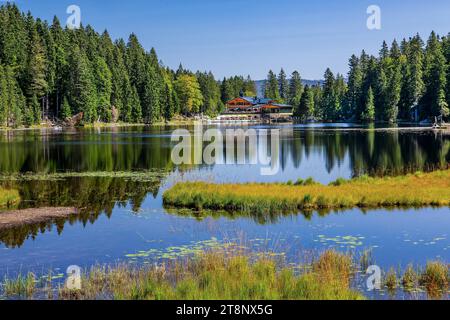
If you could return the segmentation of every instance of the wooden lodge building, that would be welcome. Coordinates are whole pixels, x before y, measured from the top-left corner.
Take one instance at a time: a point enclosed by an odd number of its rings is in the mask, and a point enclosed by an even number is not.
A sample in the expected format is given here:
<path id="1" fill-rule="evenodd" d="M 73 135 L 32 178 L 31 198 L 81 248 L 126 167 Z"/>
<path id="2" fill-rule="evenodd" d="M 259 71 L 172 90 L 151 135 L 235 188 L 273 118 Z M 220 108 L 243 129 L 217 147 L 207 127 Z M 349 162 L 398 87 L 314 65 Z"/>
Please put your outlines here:
<path id="1" fill-rule="evenodd" d="M 279 104 L 270 99 L 254 97 L 246 97 L 242 96 L 231 100 L 227 102 L 225 111 L 219 118 L 219 120 L 226 121 L 271 121 L 288 121 L 292 120 L 293 112 L 293 107 L 286 104 Z"/>

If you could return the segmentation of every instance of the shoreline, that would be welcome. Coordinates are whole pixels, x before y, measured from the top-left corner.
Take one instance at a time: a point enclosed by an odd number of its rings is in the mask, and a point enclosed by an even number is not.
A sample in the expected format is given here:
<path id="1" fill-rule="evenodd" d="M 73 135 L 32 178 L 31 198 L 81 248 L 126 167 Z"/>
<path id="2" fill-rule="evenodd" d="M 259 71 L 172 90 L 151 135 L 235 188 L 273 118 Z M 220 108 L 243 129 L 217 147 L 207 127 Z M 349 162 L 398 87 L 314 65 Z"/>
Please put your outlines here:
<path id="1" fill-rule="evenodd" d="M 234 122 L 226 121 L 221 122 L 219 121 L 194 119 L 188 119 L 184 120 L 176 120 L 165 122 L 164 121 L 151 124 L 137 123 L 96 123 L 73 127 L 69 126 L 49 125 L 37 125 L 29 127 L 10 128 L 6 127 L 0 127 L 0 133 L 5 132 L 18 132 L 44 130 L 53 130 L 64 131 L 74 129 L 89 129 L 112 128 L 145 127 L 180 126 L 188 126 L 197 124 L 225 126 L 227 125 L 247 127 L 253 125 L 261 125 L 263 124 L 277 126 L 291 126 L 304 125 L 300 128 L 315 130 L 330 131 L 360 131 L 375 132 L 398 131 L 430 131 L 438 133 L 450 134 L 450 128 L 436 129 L 430 126 L 410 126 L 412 127 L 405 126 L 389 127 L 387 123 L 375 123 L 379 125 L 386 125 L 386 127 L 372 128 L 365 127 L 366 124 L 362 123 L 346 122 L 321 122 L 307 123 L 285 122 L 273 123 L 269 124 L 262 122 L 243 122 L 236 121 Z M 362 127 L 350 127 L 346 128 L 338 127 L 334 128 L 330 127 L 317 127 L 314 125 L 323 125 L 336 124 L 347 124 L 358 125 Z M 414 123 L 399 123 L 399 125 L 418 125 Z"/>
<path id="2" fill-rule="evenodd" d="M 37 224 L 39 223 L 51 221 L 55 219 L 62 218 L 66 218 L 79 213 L 79 210 L 75 208 L 65 207 L 45 207 L 43 208 L 36 208 L 10 211 L 0 212 L 0 231 L 7 229 L 25 225 Z"/>
<path id="3" fill-rule="evenodd" d="M 6 277 L 0 286 L 0 297 L 8 300 L 39 297 L 44 300 L 95 300 L 101 297 L 110 300 L 262 300 L 366 300 L 372 297 L 357 285 L 371 260 L 369 255 L 357 256 L 332 250 L 327 250 L 305 261 L 288 262 L 283 255 L 270 251 L 255 253 L 249 252 L 236 243 L 228 243 L 216 249 L 197 253 L 188 258 L 164 262 L 160 264 L 137 266 L 123 263 L 115 265 L 94 265 L 80 274 L 80 289 L 71 289 L 56 282 L 51 272 L 47 275 L 40 276 L 31 272 L 11 278 Z M 448 298 L 449 279 L 448 266 L 444 261 L 435 260 L 427 263 L 425 267 L 414 267 L 411 263 L 404 271 L 398 271 L 394 268 L 383 270 L 380 281 L 380 288 L 376 289 L 376 293 L 387 292 L 390 297 L 402 297 L 411 300 L 421 297 L 425 299 L 439 300 Z"/>

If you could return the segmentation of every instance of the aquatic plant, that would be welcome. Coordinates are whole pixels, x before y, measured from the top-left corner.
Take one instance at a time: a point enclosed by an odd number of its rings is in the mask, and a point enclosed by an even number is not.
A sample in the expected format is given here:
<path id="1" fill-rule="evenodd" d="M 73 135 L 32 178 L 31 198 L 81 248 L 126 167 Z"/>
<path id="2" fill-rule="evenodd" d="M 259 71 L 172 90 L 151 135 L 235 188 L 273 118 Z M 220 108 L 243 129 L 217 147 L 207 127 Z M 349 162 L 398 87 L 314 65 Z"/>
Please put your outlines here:
<path id="1" fill-rule="evenodd" d="M 81 290 L 70 290 L 63 286 L 58 289 L 54 298 L 59 299 L 72 299 L 165 300 L 275 300 L 283 299 L 292 300 L 347 300 L 364 299 L 363 295 L 351 289 L 349 284 L 351 275 L 351 259 L 347 256 L 331 251 L 325 253 L 309 268 L 301 268 L 304 272 L 298 274 L 299 266 L 284 265 L 269 255 L 263 255 L 256 259 L 242 253 L 231 253 L 227 250 L 220 250 L 200 253 L 189 259 L 182 259 L 158 265 L 139 267 L 122 264 L 114 267 L 98 266 L 94 267 L 87 273 L 82 275 L 82 283 Z M 16 290 L 9 290 L 6 294 L 18 292 Z"/>
<path id="2" fill-rule="evenodd" d="M 401 280 L 404 290 L 408 292 L 414 290 L 418 285 L 418 279 L 419 277 L 417 273 L 414 269 L 412 265 L 409 265 L 406 269 L 403 276 Z"/>
<path id="3" fill-rule="evenodd" d="M 440 296 L 444 292 L 448 291 L 449 285 L 449 269 L 447 265 L 438 261 L 428 262 L 419 279 L 419 284 L 424 287 L 425 287 L 429 295 L 432 297 Z"/>
<path id="4" fill-rule="evenodd" d="M 13 189 L 5 189 L 1 187 L 0 188 L 0 209 L 3 208 L 8 208 L 17 204 L 20 202 L 20 196 L 18 191 Z"/>
<path id="5" fill-rule="evenodd" d="M 391 292 L 395 291 L 398 287 L 399 282 L 398 279 L 396 270 L 393 268 L 391 268 L 386 274 L 384 283 L 387 289 Z"/>
<path id="6" fill-rule="evenodd" d="M 35 290 L 36 278 L 33 273 L 29 273 L 25 276 L 20 275 L 14 279 L 10 279 L 6 278 L 3 284 L 3 288 L 5 295 L 11 297 L 28 298 L 32 296 Z"/>
<path id="7" fill-rule="evenodd" d="M 164 204 L 169 207 L 180 207 L 196 209 L 224 210 L 232 212 L 250 212 L 257 214 L 272 212 L 296 212 L 302 210 L 341 209 L 357 207 L 361 208 L 443 206 L 450 206 L 450 170 L 394 177 L 377 178 L 363 177 L 347 181 L 339 180 L 327 186 L 317 183 L 312 180 L 298 181 L 295 185 L 274 183 L 270 184 L 253 183 L 245 184 L 217 184 L 202 182 L 189 182 L 179 183 L 165 192 L 163 196 Z"/>
<path id="8" fill-rule="evenodd" d="M 69 178 L 120 178 L 134 181 L 147 182 L 158 182 L 167 175 L 167 171 L 154 169 L 155 170 L 141 171 L 104 171 L 82 172 L 65 172 L 43 173 L 28 173 L 6 174 L 0 174 L 0 181 L 48 181 L 63 180 Z"/>

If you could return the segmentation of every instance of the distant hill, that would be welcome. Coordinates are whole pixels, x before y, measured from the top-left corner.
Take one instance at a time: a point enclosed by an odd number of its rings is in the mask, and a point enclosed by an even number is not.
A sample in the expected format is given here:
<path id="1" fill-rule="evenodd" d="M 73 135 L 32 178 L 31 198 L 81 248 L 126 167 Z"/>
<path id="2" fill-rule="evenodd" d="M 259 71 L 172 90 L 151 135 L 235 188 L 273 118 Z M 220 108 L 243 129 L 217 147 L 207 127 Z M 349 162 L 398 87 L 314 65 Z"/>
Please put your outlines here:
<path id="1" fill-rule="evenodd" d="M 265 85 L 267 80 L 259 80 L 255 81 L 257 92 L 258 97 L 264 97 L 264 91 Z M 304 86 L 308 85 L 309 86 L 318 85 L 322 85 L 324 81 L 322 80 L 312 80 L 302 79 L 302 82 Z"/>

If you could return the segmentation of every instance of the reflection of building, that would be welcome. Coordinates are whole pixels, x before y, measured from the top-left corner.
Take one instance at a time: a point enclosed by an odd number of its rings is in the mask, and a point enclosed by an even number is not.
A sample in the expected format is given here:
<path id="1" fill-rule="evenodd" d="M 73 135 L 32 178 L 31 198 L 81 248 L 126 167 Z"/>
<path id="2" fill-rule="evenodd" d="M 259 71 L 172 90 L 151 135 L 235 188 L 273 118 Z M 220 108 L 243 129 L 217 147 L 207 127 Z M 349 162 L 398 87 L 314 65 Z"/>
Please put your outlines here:
<path id="1" fill-rule="evenodd" d="M 243 97 L 245 96 L 233 99 L 227 102 L 226 107 L 226 111 L 218 118 L 221 120 L 267 120 L 284 121 L 292 119 L 293 111 L 293 107 L 286 104 L 279 104 L 270 99 L 253 97 Z"/>

